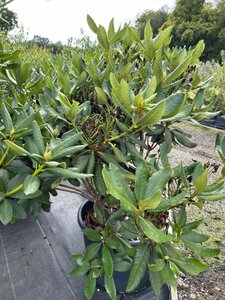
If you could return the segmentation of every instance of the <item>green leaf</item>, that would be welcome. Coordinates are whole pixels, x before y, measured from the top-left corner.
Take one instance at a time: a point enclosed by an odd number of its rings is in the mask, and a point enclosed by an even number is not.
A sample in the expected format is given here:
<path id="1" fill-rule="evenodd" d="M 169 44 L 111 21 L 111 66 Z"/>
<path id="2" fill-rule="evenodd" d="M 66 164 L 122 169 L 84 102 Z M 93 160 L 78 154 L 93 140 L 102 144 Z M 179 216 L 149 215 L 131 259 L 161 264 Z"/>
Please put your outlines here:
<path id="1" fill-rule="evenodd" d="M 52 174 L 58 177 L 67 178 L 67 179 L 72 178 L 89 178 L 94 175 L 90 174 L 77 173 L 75 172 L 70 169 L 56 168 L 46 168 L 45 171 L 46 172 L 50 174 Z"/>
<path id="2" fill-rule="evenodd" d="M 109 43 L 106 30 L 105 29 L 103 26 L 99 25 L 98 29 L 97 30 L 97 38 L 99 42 L 103 47 L 106 50 L 110 49 L 109 48 Z"/>
<path id="3" fill-rule="evenodd" d="M 174 274 L 169 265 L 165 264 L 164 263 L 164 267 L 163 270 L 160 271 L 162 280 L 167 284 L 176 288 L 178 283 L 177 284 L 177 280 L 174 275 Z"/>
<path id="4" fill-rule="evenodd" d="M 100 193 L 101 195 L 105 195 L 106 193 L 106 186 L 103 178 L 102 171 L 103 168 L 101 164 L 99 163 L 98 162 L 95 166 L 94 174 L 93 181 L 94 179 L 95 186 L 99 194 Z"/>
<path id="5" fill-rule="evenodd" d="M 199 197 L 199 198 L 204 200 L 207 201 L 217 201 L 224 200 L 225 198 L 225 194 L 201 194 Z"/>
<path id="6" fill-rule="evenodd" d="M 187 232 L 182 234 L 181 237 L 184 241 L 196 243 L 201 243 L 207 241 L 209 238 L 209 236 L 204 234 L 199 233 L 199 232 L 193 230 L 189 232 Z"/>
<path id="7" fill-rule="evenodd" d="M 83 261 L 87 262 L 88 261 L 92 259 L 96 256 L 99 251 L 101 244 L 99 243 L 92 243 L 86 247 L 85 250 L 83 257 Z"/>
<path id="8" fill-rule="evenodd" d="M 160 244 L 165 242 L 168 241 L 172 241 L 176 238 L 172 235 L 164 233 L 161 229 L 159 229 L 149 220 L 143 219 L 141 216 L 140 218 L 140 226 L 146 236 L 151 240 L 155 241 L 155 242 Z"/>
<path id="9" fill-rule="evenodd" d="M 11 220 L 13 216 L 13 209 L 11 204 L 8 200 L 4 199 L 1 203 L 0 201 L 0 220 L 4 225 L 8 224 Z"/>
<path id="10" fill-rule="evenodd" d="M 125 156 L 123 154 L 120 149 L 111 143 L 110 144 L 112 148 L 113 152 L 118 160 L 121 162 L 122 162 L 126 165 L 127 165 L 127 161 Z"/>
<path id="11" fill-rule="evenodd" d="M 161 101 L 152 109 L 147 112 L 144 117 L 136 122 L 137 124 L 137 126 L 149 126 L 154 125 L 160 121 L 163 115 L 165 108 L 165 101 Z"/>
<path id="12" fill-rule="evenodd" d="M 145 273 L 146 272 L 150 256 L 150 246 L 147 244 L 140 244 L 137 249 L 132 263 L 128 279 L 127 288 L 126 286 L 126 291 L 129 292 L 133 291 L 139 284 Z"/>
<path id="13" fill-rule="evenodd" d="M 96 34 L 97 34 L 98 30 L 98 28 L 96 24 L 92 18 L 88 15 L 87 16 L 87 22 L 90 29 Z"/>
<path id="14" fill-rule="evenodd" d="M 95 291 L 96 285 L 96 278 L 94 278 L 94 275 L 92 270 L 88 275 L 85 281 L 84 286 L 84 291 L 85 297 L 88 299 L 86 300 L 91 300 Z"/>
<path id="15" fill-rule="evenodd" d="M 12 142 L 8 140 L 5 140 L 6 145 L 14 151 L 20 155 L 26 155 L 30 157 L 32 157 L 32 154 L 27 151 L 23 148 Z"/>
<path id="16" fill-rule="evenodd" d="M 113 277 L 109 277 L 105 274 L 104 278 L 104 282 L 106 291 L 109 296 L 111 300 L 115 300 L 117 295 L 116 292 L 116 288 L 115 283 Z"/>
<path id="17" fill-rule="evenodd" d="M 149 178 L 147 187 L 145 195 L 145 198 L 149 198 L 155 195 L 157 191 L 159 191 L 163 192 L 167 183 L 170 178 L 172 173 L 172 169 L 170 167 L 166 167 L 166 168 L 160 170 L 156 172 Z"/>
<path id="18" fill-rule="evenodd" d="M 56 151 L 54 150 L 52 157 L 52 159 L 58 160 L 58 159 L 63 157 L 64 159 L 66 156 L 70 156 L 82 150 L 87 146 L 85 145 L 76 145 L 78 146 L 74 146 L 66 148 L 65 148 L 61 150 Z"/>
<path id="19" fill-rule="evenodd" d="M 104 271 L 107 277 L 112 277 L 113 273 L 113 262 L 111 254 L 107 246 L 104 245 L 102 251 L 102 256 Z"/>
<path id="20" fill-rule="evenodd" d="M 123 79 L 122 79 L 119 84 L 118 88 L 114 89 L 113 87 L 112 92 L 112 94 L 123 107 L 129 111 L 131 110 L 130 92 L 130 89 L 128 83 Z"/>
<path id="21" fill-rule="evenodd" d="M 198 244 L 190 242 L 185 242 L 185 245 L 196 254 L 199 256 L 203 257 L 207 257 L 211 258 L 219 256 L 220 252 L 220 249 L 216 248 L 210 248 L 204 247 Z"/>
<path id="22" fill-rule="evenodd" d="M 121 173 L 119 169 L 119 168 L 112 164 L 110 164 L 108 170 L 104 167 L 102 172 L 105 183 L 106 184 L 107 192 L 120 201 L 122 209 L 126 211 L 135 211 L 136 209 L 135 203 L 136 201 L 133 192 L 131 191 L 125 178 Z"/>
<path id="23" fill-rule="evenodd" d="M 208 266 L 204 263 L 195 258 L 183 258 L 175 259 L 171 258 L 171 259 L 179 268 L 183 272 L 192 276 L 195 276 L 204 271 L 207 270 Z"/>
<path id="24" fill-rule="evenodd" d="M 175 70 L 174 70 L 165 78 L 164 83 L 167 84 L 173 81 L 183 74 L 186 70 L 192 61 L 192 53 L 188 55 L 185 60 L 184 60 L 177 66 Z"/>
<path id="25" fill-rule="evenodd" d="M 1 107 L 2 116 L 3 124 L 5 128 L 6 133 L 9 134 L 10 134 L 11 130 L 13 129 L 13 125 L 11 117 L 3 101 L 2 104 L 2 109 Z"/>
<path id="26" fill-rule="evenodd" d="M 157 296 L 160 296 L 162 288 L 164 283 L 162 279 L 161 273 L 159 272 L 151 272 L 150 270 L 149 274 L 149 278 L 150 278 L 151 285 L 154 291 Z"/>
<path id="27" fill-rule="evenodd" d="M 184 227 L 187 221 L 187 218 L 186 207 L 184 204 L 181 208 L 180 206 L 180 209 L 176 216 L 176 222 L 180 227 Z"/>
<path id="28" fill-rule="evenodd" d="M 107 97 L 103 89 L 99 87 L 95 87 L 95 90 L 97 94 L 97 98 L 98 104 L 102 105 L 107 104 Z"/>
<path id="29" fill-rule="evenodd" d="M 147 183 L 149 172 L 147 164 L 145 161 L 142 161 L 138 166 L 136 170 L 135 177 L 135 195 L 137 200 L 139 201 L 143 199 L 144 199 L 146 191 L 147 185 Z"/>
<path id="30" fill-rule="evenodd" d="M 208 173 L 206 169 L 203 173 L 194 180 L 195 193 L 198 195 L 202 193 L 206 187 L 207 185 L 208 177 Z"/>
<path id="31" fill-rule="evenodd" d="M 76 122 L 76 119 L 79 107 L 79 103 L 78 102 L 73 100 L 72 104 L 70 108 L 66 114 L 68 119 L 73 123 Z"/>
<path id="32" fill-rule="evenodd" d="M 148 21 L 145 26 L 144 31 L 144 38 L 145 42 L 147 42 L 152 39 L 153 35 L 153 31 L 151 26 L 150 21 Z"/>
<path id="33" fill-rule="evenodd" d="M 69 108 L 71 107 L 71 104 L 69 100 L 66 96 L 66 94 L 65 96 L 62 92 L 58 92 L 57 98 L 60 102 L 60 103 Z"/>
<path id="34" fill-rule="evenodd" d="M 166 199 L 162 199 L 162 200 L 158 206 L 152 211 L 157 212 L 161 212 L 166 211 L 171 208 L 178 205 L 178 204 L 182 204 L 186 200 L 185 196 L 187 195 L 187 191 L 183 191 L 183 192 L 173 197 Z"/>
<path id="35" fill-rule="evenodd" d="M 174 117 L 175 115 L 181 111 L 185 103 L 186 99 L 186 97 L 184 93 L 178 92 L 169 96 L 165 99 L 166 106 L 163 117 L 166 118 Z"/>
<path id="36" fill-rule="evenodd" d="M 162 198 L 162 193 L 161 191 L 157 191 L 155 195 L 147 199 L 143 200 L 142 199 L 139 203 L 139 209 L 142 211 L 150 209 L 151 211 L 151 209 L 155 209 L 160 203 Z"/>
<path id="37" fill-rule="evenodd" d="M 81 276 L 87 273 L 90 269 L 90 265 L 88 264 L 81 264 L 83 265 L 78 265 L 73 268 L 70 272 L 69 275 L 72 276 Z"/>
<path id="38" fill-rule="evenodd" d="M 197 144 L 193 142 L 183 133 L 179 131 L 174 129 L 174 130 L 171 131 L 175 134 L 175 136 L 176 138 L 179 143 L 188 148 L 194 148 Z"/>
<path id="39" fill-rule="evenodd" d="M 45 146 L 43 137 L 40 129 L 39 126 L 35 120 L 32 123 L 32 130 L 34 141 L 39 151 L 39 153 L 37 153 L 43 155 L 45 151 Z"/>
<path id="40" fill-rule="evenodd" d="M 90 228 L 87 228 L 83 229 L 84 236 L 85 235 L 87 236 L 88 240 L 93 241 L 100 241 L 101 239 L 101 234 L 95 230 Z"/>
<path id="41" fill-rule="evenodd" d="M 150 270 L 153 272 L 157 272 L 161 271 L 164 267 L 165 262 L 163 261 L 165 260 L 160 259 L 156 259 L 156 260 L 155 264 L 148 264 L 149 271 Z"/>
<path id="42" fill-rule="evenodd" d="M 40 179 L 36 176 L 29 175 L 25 178 L 23 188 L 23 193 L 24 191 L 25 195 L 30 195 L 36 193 L 40 186 Z"/>

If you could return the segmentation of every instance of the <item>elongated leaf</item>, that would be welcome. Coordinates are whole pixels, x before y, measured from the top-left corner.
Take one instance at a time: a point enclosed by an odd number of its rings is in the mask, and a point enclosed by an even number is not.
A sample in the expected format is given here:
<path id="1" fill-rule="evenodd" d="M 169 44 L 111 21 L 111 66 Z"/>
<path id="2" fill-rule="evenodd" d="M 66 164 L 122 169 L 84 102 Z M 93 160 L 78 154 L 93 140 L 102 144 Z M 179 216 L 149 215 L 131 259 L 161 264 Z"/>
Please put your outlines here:
<path id="1" fill-rule="evenodd" d="M 96 24 L 92 18 L 91 19 L 90 15 L 87 15 L 87 21 L 88 25 L 92 31 L 96 34 L 97 34 L 98 28 Z"/>
<path id="2" fill-rule="evenodd" d="M 92 243 L 86 247 L 85 250 L 83 257 L 83 261 L 86 262 L 87 262 L 96 256 L 100 248 L 101 244 L 99 243 Z"/>
<path id="3" fill-rule="evenodd" d="M 88 178 L 94 175 L 90 174 L 87 174 L 77 173 L 71 170 L 72 169 L 55 168 L 46 168 L 45 171 L 50 174 L 52 174 L 58 177 L 67 178 Z"/>
<path id="4" fill-rule="evenodd" d="M 165 99 L 166 106 L 163 117 L 166 118 L 174 117 L 175 115 L 181 111 L 185 103 L 185 98 L 186 98 L 184 93 L 178 92 L 176 93 L 171 95 Z"/>
<path id="5" fill-rule="evenodd" d="M 167 84 L 173 81 L 178 78 L 178 77 L 184 73 L 190 64 L 192 60 L 192 53 L 188 55 L 185 60 L 184 60 L 179 64 L 175 70 L 174 70 L 165 78 L 164 83 Z"/>
<path id="6" fill-rule="evenodd" d="M 188 148 L 194 148 L 197 144 L 193 142 L 183 133 L 177 130 L 172 130 L 172 131 L 175 135 L 176 138 L 179 143 Z"/>
<path id="7" fill-rule="evenodd" d="M 1 202 L 0 203 L 0 220 L 4 225 L 8 224 L 11 220 L 13 216 L 13 210 L 12 206 L 9 201 L 5 199 Z"/>
<path id="8" fill-rule="evenodd" d="M 4 103 L 2 101 L 2 114 L 3 124 L 5 128 L 6 133 L 9 134 L 13 127 L 13 125 L 11 117 Z"/>
<path id="9" fill-rule="evenodd" d="M 130 189 L 127 182 L 125 178 L 121 173 L 119 169 L 114 165 L 110 163 L 108 170 L 105 167 L 102 172 L 103 176 L 107 189 L 108 193 L 109 193 L 114 197 L 120 201 L 122 209 L 126 211 L 135 211 L 136 209 L 135 203 L 136 201 L 134 195 Z"/>
<path id="10" fill-rule="evenodd" d="M 140 226 L 144 233 L 149 239 L 154 241 L 157 243 L 163 243 L 167 241 L 171 241 L 175 239 L 175 237 L 169 234 L 165 234 L 162 230 L 158 229 L 150 220 L 143 219 L 141 216 L 140 221 Z"/>
<path id="11" fill-rule="evenodd" d="M 178 205 L 178 204 L 182 204 L 186 200 L 185 196 L 187 195 L 187 191 L 183 191 L 183 192 L 173 197 L 166 199 L 162 199 L 162 200 L 158 206 L 154 209 L 152 210 L 155 212 L 159 212 L 166 211 L 171 208 Z"/>
<path id="12" fill-rule="evenodd" d="M 94 275 L 92 270 L 88 275 L 86 281 L 85 279 L 84 287 L 84 291 L 85 297 L 88 299 L 86 300 L 91 300 L 93 296 L 96 286 L 96 278 L 94 278 Z"/>
<path id="13" fill-rule="evenodd" d="M 104 278 L 104 282 L 106 291 L 109 296 L 111 300 L 115 300 L 117 295 L 116 292 L 116 288 L 115 283 L 113 277 L 109 277 L 105 274 Z"/>
<path id="14" fill-rule="evenodd" d="M 23 148 L 12 142 L 8 140 L 5 141 L 5 142 L 7 146 L 20 155 L 26 155 L 30 157 L 32 157 L 32 154 L 27 151 Z"/>
<path id="15" fill-rule="evenodd" d="M 95 167 L 94 176 L 94 180 L 95 186 L 97 190 L 101 195 L 105 195 L 106 193 L 106 188 L 102 173 L 102 165 L 99 163 L 97 163 Z"/>
<path id="16" fill-rule="evenodd" d="M 78 265 L 71 270 L 69 274 L 71 276 L 81 276 L 85 274 L 89 271 L 90 267 L 90 265 L 88 264 L 81 264 L 83 265 Z"/>
<path id="17" fill-rule="evenodd" d="M 147 266 L 149 261 L 150 253 L 150 249 L 148 244 L 141 244 L 137 249 L 132 263 L 128 279 L 127 288 L 126 286 L 126 291 L 129 292 L 133 291 L 139 284 L 145 273 L 147 269 Z"/>
<path id="18" fill-rule="evenodd" d="M 165 264 L 164 263 L 164 267 L 163 270 L 160 271 L 162 280 L 163 280 L 163 282 L 167 284 L 176 288 L 177 286 L 177 280 L 174 275 L 174 274 L 169 265 Z"/>
<path id="19" fill-rule="evenodd" d="M 204 263 L 200 262 L 198 259 L 194 258 L 181 258 L 177 259 L 171 259 L 182 271 L 183 272 L 188 274 L 192 276 L 195 276 L 204 271 L 207 270 L 208 266 Z"/>
<path id="20" fill-rule="evenodd" d="M 206 201 L 217 201 L 224 200 L 225 198 L 225 194 L 203 194 L 198 197 Z"/>
<path id="21" fill-rule="evenodd" d="M 26 195 L 30 195 L 36 193 L 40 186 L 40 179 L 36 176 L 29 175 L 25 178 L 24 182 L 23 191 L 25 194 Z"/>
<path id="22" fill-rule="evenodd" d="M 39 153 L 37 153 L 43 155 L 45 151 L 45 146 L 43 137 L 40 129 L 39 126 L 35 120 L 32 123 L 32 127 L 33 137 L 37 147 L 39 151 Z"/>
<path id="23" fill-rule="evenodd" d="M 104 245 L 102 251 L 102 256 L 104 271 L 107 277 L 112 277 L 113 273 L 113 262 L 111 254 L 107 246 Z"/>
<path id="24" fill-rule="evenodd" d="M 151 211 L 151 209 L 155 209 L 160 203 L 162 198 L 162 193 L 161 191 L 157 191 L 155 195 L 154 196 L 144 200 L 141 200 L 139 203 L 139 209 L 142 211 L 150 209 Z"/>
<path id="25" fill-rule="evenodd" d="M 145 196 L 147 185 L 148 175 L 149 173 L 148 168 L 146 162 L 142 161 L 138 166 L 135 175 L 135 195 L 137 200 L 139 201 L 145 198 Z"/>
<path id="26" fill-rule="evenodd" d="M 95 92 L 96 90 L 97 96 L 98 104 L 102 105 L 107 104 L 107 97 L 103 89 L 99 87 L 95 87 Z"/>
<path id="27" fill-rule="evenodd" d="M 192 231 L 185 233 L 184 232 L 181 236 L 181 238 L 184 240 L 188 242 L 197 243 L 201 243 L 207 241 L 209 238 L 209 236 L 204 234 L 202 234 L 196 231 L 192 230 Z"/>
<path id="28" fill-rule="evenodd" d="M 148 264 L 149 271 L 150 270 L 154 272 L 157 272 L 162 270 L 164 268 L 164 264 L 165 264 L 164 260 L 160 259 L 156 259 L 156 263 L 154 264 Z"/>
<path id="29" fill-rule="evenodd" d="M 162 287 L 164 283 L 162 279 L 161 272 L 151 272 L 150 270 L 149 274 L 149 278 L 151 283 L 151 285 L 156 295 L 159 296 L 161 293 Z"/>
<path id="30" fill-rule="evenodd" d="M 199 256 L 203 257 L 207 257 L 212 258 L 220 255 L 220 249 L 216 248 L 210 248 L 204 247 L 198 244 L 190 242 L 185 242 L 185 245 L 196 254 Z"/>
<path id="31" fill-rule="evenodd" d="M 87 228 L 83 229 L 83 232 L 87 237 L 90 241 L 100 241 L 101 239 L 101 234 L 95 230 L 90 228 Z"/>
<path id="32" fill-rule="evenodd" d="M 56 160 L 62 157 L 70 156 L 82 150 L 87 146 L 85 145 L 76 145 L 78 146 L 74 146 L 63 149 L 62 150 L 54 151 L 54 153 L 51 158 Z"/>
<path id="33" fill-rule="evenodd" d="M 160 121 L 163 115 L 165 108 L 165 101 L 162 101 L 158 103 L 154 108 L 147 112 L 145 116 L 141 119 L 137 121 L 137 125 L 140 126 L 149 126 L 154 125 Z"/>
<path id="34" fill-rule="evenodd" d="M 155 195 L 158 190 L 163 191 L 172 173 L 172 169 L 170 167 L 166 167 L 166 168 L 160 170 L 155 173 L 149 178 L 147 187 L 145 195 L 145 198 L 149 198 Z"/>
<path id="35" fill-rule="evenodd" d="M 106 50 L 110 49 L 109 48 L 109 43 L 106 30 L 105 29 L 103 26 L 99 25 L 97 32 L 97 37 L 99 42 L 103 47 Z"/>
<path id="36" fill-rule="evenodd" d="M 208 173 L 206 169 L 203 173 L 194 180 L 194 185 L 196 194 L 198 195 L 202 193 L 207 185 L 208 177 Z"/>

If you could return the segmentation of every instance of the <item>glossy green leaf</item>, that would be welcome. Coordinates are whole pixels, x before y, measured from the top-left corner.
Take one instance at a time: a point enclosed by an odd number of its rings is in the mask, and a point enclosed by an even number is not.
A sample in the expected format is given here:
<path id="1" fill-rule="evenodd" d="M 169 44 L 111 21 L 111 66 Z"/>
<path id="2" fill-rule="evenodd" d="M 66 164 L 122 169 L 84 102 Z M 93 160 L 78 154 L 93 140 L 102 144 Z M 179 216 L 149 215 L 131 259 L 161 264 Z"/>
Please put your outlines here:
<path id="1" fill-rule="evenodd" d="M 102 173 L 102 165 L 99 163 L 98 162 L 95 166 L 94 175 L 93 179 L 95 184 L 95 186 L 97 190 L 101 195 L 105 195 L 106 193 L 106 188 Z"/>
<path id="2" fill-rule="evenodd" d="M 178 92 L 169 96 L 165 99 L 166 106 L 163 117 L 165 118 L 169 118 L 174 116 L 181 111 L 185 103 L 186 98 L 184 93 L 180 92 Z"/>
<path id="3" fill-rule="evenodd" d="M 173 287 L 176 288 L 178 284 L 177 281 L 177 280 L 173 272 L 168 264 L 164 264 L 164 268 L 160 271 L 161 275 L 161 277 L 164 283 L 168 284 L 168 285 Z"/>
<path id="4" fill-rule="evenodd" d="M 208 173 L 206 169 L 203 173 L 194 180 L 195 193 L 198 195 L 202 193 L 206 187 L 207 186 L 208 178 Z"/>
<path id="5" fill-rule="evenodd" d="M 146 113 L 143 118 L 142 118 L 136 122 L 137 124 L 137 126 L 149 126 L 154 125 L 160 121 L 163 115 L 165 108 L 165 101 L 161 101 L 153 108 Z"/>
<path id="6" fill-rule="evenodd" d="M 13 126 L 12 120 L 8 110 L 7 109 L 4 103 L 5 102 L 2 102 L 2 106 L 1 109 L 3 124 L 5 128 L 6 133 L 9 134 L 10 134 L 11 130 L 12 130 Z"/>
<path id="7" fill-rule="evenodd" d="M 160 259 L 156 259 L 155 264 L 148 264 L 148 266 L 149 270 L 153 272 L 157 272 L 161 271 L 164 267 L 165 262 L 163 261 L 165 260 Z"/>
<path id="8" fill-rule="evenodd" d="M 94 258 L 97 254 L 98 253 L 101 246 L 101 244 L 99 243 L 92 243 L 86 247 L 85 250 L 83 257 L 83 261 L 87 262 L 88 261 Z"/>
<path id="9" fill-rule="evenodd" d="M 192 276 L 195 276 L 204 271 L 207 270 L 208 266 L 204 263 L 200 262 L 198 259 L 194 258 L 181 258 L 177 259 L 171 259 L 182 271 L 183 272 L 188 274 Z"/>
<path id="10" fill-rule="evenodd" d="M 152 210 L 155 212 L 161 212 L 166 211 L 178 205 L 184 203 L 182 202 L 186 201 L 186 200 L 185 196 L 187 195 L 187 191 L 184 191 L 173 197 L 165 199 L 162 199 L 162 200 L 158 206 L 154 209 Z"/>
<path id="11" fill-rule="evenodd" d="M 183 133 L 177 130 L 172 130 L 172 131 L 175 135 L 176 138 L 179 143 L 188 148 L 194 148 L 197 144 L 193 142 Z"/>
<path id="12" fill-rule="evenodd" d="M 23 186 L 23 191 L 25 195 L 30 195 L 36 193 L 40 186 L 40 179 L 36 176 L 29 175 L 25 178 Z"/>
<path id="13" fill-rule="evenodd" d="M 145 198 L 146 189 L 147 187 L 147 183 L 149 172 L 147 164 L 145 161 L 142 161 L 138 166 L 136 170 L 135 177 L 135 195 L 137 200 L 139 201 Z"/>
<path id="14" fill-rule="evenodd" d="M 112 256 L 108 247 L 104 245 L 102 249 L 102 256 L 104 271 L 107 277 L 112 277 L 113 273 L 113 261 Z"/>
<path id="15" fill-rule="evenodd" d="M 135 211 L 136 209 L 135 203 L 136 201 L 133 192 L 131 191 L 125 178 L 121 173 L 119 169 L 114 165 L 110 163 L 108 170 L 105 167 L 102 172 L 103 176 L 107 189 L 108 193 L 109 193 L 114 197 L 120 201 L 122 209 L 126 211 Z"/>
<path id="16" fill-rule="evenodd" d="M 196 254 L 199 256 L 204 257 L 210 257 L 208 258 L 218 257 L 220 253 L 220 249 L 216 248 L 210 248 L 204 247 L 198 244 L 190 242 L 185 242 L 185 245 Z"/>
<path id="17" fill-rule="evenodd" d="M 156 295 L 159 296 L 161 294 L 162 288 L 164 283 L 162 279 L 161 272 L 151 272 L 150 270 L 149 274 L 149 278 L 151 283 L 151 285 Z"/>
<path id="18" fill-rule="evenodd" d="M 98 29 L 97 30 L 97 37 L 99 42 L 103 47 L 106 50 L 110 49 L 109 48 L 109 43 L 106 30 L 105 29 L 103 26 L 99 25 Z"/>
<path id="19" fill-rule="evenodd" d="M 96 34 L 97 34 L 98 28 L 96 24 L 92 18 L 91 19 L 90 15 L 87 15 L 87 22 L 89 26 L 90 29 Z"/>
<path id="20" fill-rule="evenodd" d="M 137 249 L 132 263 L 128 279 L 127 288 L 126 286 L 126 291 L 129 292 L 133 291 L 139 284 L 145 273 L 147 269 L 148 264 L 150 255 L 150 249 L 148 244 L 140 244 Z"/>
<path id="21" fill-rule="evenodd" d="M 108 277 L 105 273 L 104 279 L 104 283 L 106 291 L 109 296 L 111 300 L 116 300 L 116 296 L 117 296 L 115 283 L 113 277 Z"/>
<path id="22" fill-rule="evenodd" d="M 87 264 L 78 265 L 73 268 L 70 272 L 69 275 L 72 276 L 81 276 L 87 273 L 90 269 L 90 265 L 86 263 Z"/>
<path id="23" fill-rule="evenodd" d="M 202 234 L 194 230 L 193 230 L 189 232 L 187 232 L 182 234 L 181 237 L 182 239 L 188 242 L 197 243 L 201 243 L 207 241 L 209 238 L 209 236 L 204 234 Z"/>
<path id="24" fill-rule="evenodd" d="M 45 146 L 44 141 L 41 130 L 39 126 L 35 120 L 32 123 L 32 130 L 34 141 L 36 144 L 39 151 L 39 154 L 43 155 L 45 151 Z"/>
<path id="25" fill-rule="evenodd" d="M 107 97 L 103 89 L 99 87 L 95 87 L 95 90 L 97 94 L 97 98 L 98 104 L 102 105 L 107 104 Z"/>
<path id="26" fill-rule="evenodd" d="M 145 198 L 149 198 L 155 195 L 157 191 L 159 191 L 163 192 L 164 189 L 170 178 L 172 173 L 172 169 L 170 167 L 166 167 L 166 168 L 160 170 L 156 172 L 149 178 L 147 187 L 145 195 Z"/>
<path id="27" fill-rule="evenodd" d="M 55 168 L 46 168 L 45 171 L 50 174 L 54 175 L 58 177 L 67 178 L 89 178 L 94 175 L 90 174 L 87 174 L 77 173 L 71 170 L 72 169 Z"/>
<path id="28" fill-rule="evenodd" d="M 171 241 L 175 239 L 176 238 L 172 235 L 164 233 L 162 230 L 157 228 L 150 220 L 144 219 L 141 216 L 140 221 L 140 226 L 144 233 L 149 239 L 154 241 L 159 244 L 164 243 L 167 241 Z"/>
<path id="29" fill-rule="evenodd" d="M 86 235 L 88 239 L 88 240 L 93 241 L 100 241 L 101 239 L 101 234 L 96 230 L 90 228 L 87 228 L 83 229 L 84 236 L 85 235 Z"/>
<path id="30" fill-rule="evenodd" d="M 85 145 L 78 145 L 76 146 L 69 147 L 56 151 L 54 150 L 53 154 L 52 155 L 52 159 L 56 160 L 63 157 L 64 159 L 66 156 L 70 156 L 76 153 L 81 151 L 82 150 L 87 146 Z"/>
<path id="31" fill-rule="evenodd" d="M 162 197 L 162 193 L 161 191 L 157 191 L 155 195 L 147 199 L 141 200 L 139 203 L 139 209 L 142 211 L 146 210 L 150 209 L 148 210 L 153 210 L 160 204 Z"/>
<path id="32" fill-rule="evenodd" d="M 91 271 L 88 275 L 84 283 L 84 291 L 85 297 L 88 299 L 86 300 L 91 300 L 95 291 L 96 285 L 96 278 L 94 278 L 93 271 Z"/>
<path id="33" fill-rule="evenodd" d="M 13 210 L 12 206 L 8 200 L 4 199 L 4 200 L 0 202 L 0 220 L 4 225 L 8 224 L 11 220 L 13 216 Z"/>
<path id="34" fill-rule="evenodd" d="M 23 148 L 12 142 L 8 140 L 5 140 L 6 145 L 14 151 L 20 155 L 26 155 L 30 157 L 32 157 L 32 154 L 27 151 Z"/>

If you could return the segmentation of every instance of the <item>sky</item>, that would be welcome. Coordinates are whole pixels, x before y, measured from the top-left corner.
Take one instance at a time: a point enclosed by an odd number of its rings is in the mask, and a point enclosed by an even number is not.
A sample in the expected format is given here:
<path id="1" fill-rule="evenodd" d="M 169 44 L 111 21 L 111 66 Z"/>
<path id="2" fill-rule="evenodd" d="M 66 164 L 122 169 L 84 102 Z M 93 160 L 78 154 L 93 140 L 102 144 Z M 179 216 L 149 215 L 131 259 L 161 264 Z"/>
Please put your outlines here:
<path id="1" fill-rule="evenodd" d="M 93 18 L 97 25 L 101 24 L 107 28 L 111 19 L 114 18 L 115 28 L 127 22 L 134 22 L 138 13 L 142 13 L 147 9 L 157 10 L 166 5 L 171 9 L 175 5 L 175 0 L 102 0 L 19 0 L 15 0 L 6 7 L 16 13 L 18 17 L 19 26 L 23 26 L 25 33 L 28 33 L 28 39 L 32 39 L 35 34 L 47 38 L 53 42 L 61 41 L 63 43 L 67 43 L 69 37 L 77 38 L 81 37 L 81 28 L 85 34 L 92 37 L 92 33 L 87 24 L 86 17 L 88 13 Z"/>

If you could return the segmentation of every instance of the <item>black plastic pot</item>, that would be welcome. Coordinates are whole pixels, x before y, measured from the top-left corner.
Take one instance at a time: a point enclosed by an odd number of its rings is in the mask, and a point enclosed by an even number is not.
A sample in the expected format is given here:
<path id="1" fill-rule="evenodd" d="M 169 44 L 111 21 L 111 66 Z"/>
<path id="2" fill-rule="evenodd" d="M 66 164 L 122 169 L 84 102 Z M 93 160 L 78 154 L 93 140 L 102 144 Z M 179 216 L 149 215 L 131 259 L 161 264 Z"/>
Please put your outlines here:
<path id="1" fill-rule="evenodd" d="M 128 280 L 129 272 L 120 272 L 114 271 L 113 277 L 114 279 L 117 291 L 120 294 L 124 294 L 125 292 Z M 87 200 L 79 207 L 78 211 L 77 220 L 80 227 L 82 229 L 86 228 L 84 221 L 86 213 L 93 208 L 93 202 Z M 131 293 L 137 293 L 146 289 L 153 291 L 152 290 L 150 285 L 149 280 L 148 272 L 146 272 L 145 276 L 144 276 L 136 290 L 135 290 Z M 170 296 L 170 292 L 169 287 L 165 285 L 162 290 L 161 296 L 157 299 L 154 295 L 154 298 L 149 298 L 149 300 L 154 299 L 163 300 L 167 300 L 171 299 Z M 103 278 L 98 278 L 97 282 L 99 287 L 104 289 L 104 283 Z M 84 243 L 86 247 L 92 243 L 85 235 L 83 235 L 84 241 Z M 132 246 L 136 246 L 138 242 L 139 241 L 134 241 L 130 243 Z"/>

